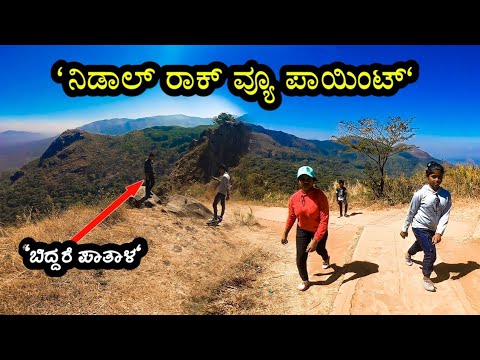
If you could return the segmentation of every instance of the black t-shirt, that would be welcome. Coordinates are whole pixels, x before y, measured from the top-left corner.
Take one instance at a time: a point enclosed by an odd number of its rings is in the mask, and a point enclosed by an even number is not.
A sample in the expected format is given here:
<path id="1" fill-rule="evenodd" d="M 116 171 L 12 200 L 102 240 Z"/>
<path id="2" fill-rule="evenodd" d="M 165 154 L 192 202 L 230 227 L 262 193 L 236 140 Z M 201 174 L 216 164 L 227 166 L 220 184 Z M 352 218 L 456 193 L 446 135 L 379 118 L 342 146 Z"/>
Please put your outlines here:
<path id="1" fill-rule="evenodd" d="M 153 164 L 153 160 L 152 160 L 148 158 L 145 161 L 144 168 L 145 174 L 149 174 L 152 175 L 156 173 L 154 173 Z"/>
<path id="2" fill-rule="evenodd" d="M 344 187 L 340 187 L 336 189 L 337 202 L 338 201 L 342 201 L 346 200 L 347 194 L 347 189 Z"/>

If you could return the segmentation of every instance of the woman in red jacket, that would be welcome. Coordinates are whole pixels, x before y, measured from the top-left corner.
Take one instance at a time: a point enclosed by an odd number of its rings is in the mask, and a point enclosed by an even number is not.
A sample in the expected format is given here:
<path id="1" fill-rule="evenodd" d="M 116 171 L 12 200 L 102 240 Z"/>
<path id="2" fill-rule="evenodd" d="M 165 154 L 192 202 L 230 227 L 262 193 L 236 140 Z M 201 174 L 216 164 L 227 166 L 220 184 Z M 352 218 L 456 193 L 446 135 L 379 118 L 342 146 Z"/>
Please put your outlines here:
<path id="1" fill-rule="evenodd" d="M 328 200 L 323 191 L 318 188 L 314 187 L 315 173 L 311 167 L 307 166 L 302 166 L 297 173 L 297 177 L 300 190 L 293 194 L 290 199 L 288 206 L 289 212 L 283 236 L 281 240 L 282 245 L 288 243 L 287 237 L 296 220 L 298 219 L 296 234 L 296 261 L 298 269 L 302 282 L 298 286 L 298 290 L 303 291 L 307 290 L 310 286 L 307 268 L 308 253 L 315 251 L 323 258 L 323 269 L 327 269 L 330 265 L 330 257 L 326 249 L 326 243 L 328 236 L 329 208 Z"/>

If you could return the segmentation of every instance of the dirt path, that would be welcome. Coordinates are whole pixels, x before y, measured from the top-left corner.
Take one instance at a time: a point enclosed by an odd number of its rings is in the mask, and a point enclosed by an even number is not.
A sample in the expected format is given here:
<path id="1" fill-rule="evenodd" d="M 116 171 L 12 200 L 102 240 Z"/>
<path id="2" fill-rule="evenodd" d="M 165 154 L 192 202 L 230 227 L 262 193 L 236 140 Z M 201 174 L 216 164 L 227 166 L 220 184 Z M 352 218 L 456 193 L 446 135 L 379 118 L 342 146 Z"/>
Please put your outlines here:
<path id="1" fill-rule="evenodd" d="M 473 203 L 455 207 L 442 242 L 438 246 L 438 256 L 432 278 L 437 288 L 435 293 L 426 292 L 420 283 L 422 254 L 414 255 L 414 265 L 410 267 L 404 263 L 404 253 L 414 240 L 411 229 L 407 240 L 398 236 L 407 208 L 382 211 L 354 209 L 348 218 L 338 218 L 335 210 L 331 212 L 327 245 L 331 258 L 331 268 L 322 269 L 320 257 L 315 252 L 309 254 L 308 269 L 313 286 L 303 293 L 295 289 L 300 281 L 295 261 L 295 228 L 290 232 L 288 245 L 282 245 L 280 241 L 287 215 L 287 208 L 252 206 L 229 201 L 224 222 L 217 227 L 206 226 L 204 220 L 196 217 L 183 217 L 160 208 L 142 209 L 123 209 L 116 219 L 105 222 L 85 238 L 86 243 L 90 238 L 99 243 L 119 242 L 141 235 L 148 240 L 149 252 L 137 270 L 88 271 L 70 270 L 63 278 L 49 278 L 41 271 L 27 271 L 18 254 L 18 242 L 28 235 L 47 242 L 71 237 L 71 226 L 80 227 L 99 213 L 93 208 L 76 209 L 38 223 L 32 223 L 9 231 L 7 236 L 0 237 L 0 314 L 250 314 L 254 315 L 403 314 L 480 314 L 480 208 Z"/>
<path id="2" fill-rule="evenodd" d="M 248 236 L 256 238 L 274 258 L 272 267 L 258 278 L 262 287 L 269 288 L 270 300 L 282 302 L 282 306 L 270 308 L 271 312 L 283 314 L 480 314 L 480 267 L 478 260 L 480 253 L 480 211 L 474 210 L 453 212 L 442 242 L 437 246 L 437 259 L 432 277 L 437 292 L 425 292 L 420 282 L 422 275 L 420 266 L 424 255 L 420 253 L 414 256 L 414 265 L 410 267 L 404 263 L 404 253 L 415 239 L 410 229 L 408 239 L 402 239 L 399 234 L 407 208 L 384 211 L 357 210 L 348 217 L 337 218 L 337 213 L 331 212 L 327 248 L 331 256 L 331 268 L 325 270 L 321 268 L 321 258 L 315 253 L 310 254 L 308 267 L 313 285 L 307 292 L 299 292 L 295 288 L 300 281 L 295 263 L 295 228 L 290 233 L 288 246 L 281 246 L 280 241 L 288 209 L 271 207 L 251 206 L 253 214 L 262 226 L 262 230 Z M 247 207 L 235 204 L 231 209 L 246 211 Z"/>

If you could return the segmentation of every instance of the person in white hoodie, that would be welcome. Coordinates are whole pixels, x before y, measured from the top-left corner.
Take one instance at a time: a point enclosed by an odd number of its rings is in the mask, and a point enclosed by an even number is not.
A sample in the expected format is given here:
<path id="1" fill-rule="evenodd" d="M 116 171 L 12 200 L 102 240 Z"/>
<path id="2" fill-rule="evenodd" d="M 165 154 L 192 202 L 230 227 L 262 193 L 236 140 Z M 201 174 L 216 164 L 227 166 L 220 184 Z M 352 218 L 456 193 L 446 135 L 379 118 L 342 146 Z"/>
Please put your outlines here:
<path id="1" fill-rule="evenodd" d="M 230 196 L 230 176 L 227 171 L 227 167 L 223 164 L 219 164 L 219 169 L 222 173 L 221 179 L 216 177 L 211 176 L 211 178 L 219 182 L 219 184 L 216 189 L 217 192 L 212 205 L 214 212 L 214 217 L 207 222 L 212 223 L 220 223 L 223 219 L 225 212 L 225 206 L 226 208 L 225 200 L 229 200 Z M 218 214 L 217 206 L 220 201 L 221 207 L 221 212 L 220 216 L 216 215 Z"/>
<path id="2" fill-rule="evenodd" d="M 421 281 L 424 288 L 428 291 L 435 291 L 435 286 L 430 278 L 436 259 L 436 244 L 441 242 L 444 232 L 448 223 L 452 205 L 452 200 L 450 192 L 440 186 L 443 180 L 444 174 L 444 167 L 433 160 L 427 164 L 426 173 L 428 184 L 426 184 L 419 190 L 415 192 L 411 200 L 409 209 L 399 236 L 405 239 L 408 235 L 408 229 L 411 224 L 414 235 L 416 239 L 405 255 L 405 263 L 410 266 L 413 264 L 411 257 L 422 250 L 424 254 L 422 269 L 423 277 Z"/>

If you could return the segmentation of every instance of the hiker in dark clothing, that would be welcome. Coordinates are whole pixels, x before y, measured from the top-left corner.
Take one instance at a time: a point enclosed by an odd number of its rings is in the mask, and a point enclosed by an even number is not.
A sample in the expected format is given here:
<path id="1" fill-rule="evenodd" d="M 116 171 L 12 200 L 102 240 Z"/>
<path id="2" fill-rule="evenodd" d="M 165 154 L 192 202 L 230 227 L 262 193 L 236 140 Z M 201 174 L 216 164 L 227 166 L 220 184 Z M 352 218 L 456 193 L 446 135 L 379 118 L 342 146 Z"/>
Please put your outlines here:
<path id="1" fill-rule="evenodd" d="M 342 179 L 338 181 L 339 185 L 339 186 L 336 190 L 337 203 L 338 203 L 340 211 L 340 216 L 338 217 L 342 217 L 342 205 L 344 205 L 345 209 L 344 213 L 345 217 L 349 217 L 347 213 L 348 207 L 347 190 Z"/>
<path id="2" fill-rule="evenodd" d="M 148 199 L 149 198 L 153 195 L 152 190 L 155 183 L 155 174 L 153 166 L 153 161 L 155 157 L 155 154 L 151 153 L 150 153 L 144 164 L 145 180 L 145 189 L 146 193 L 145 197 Z"/>

